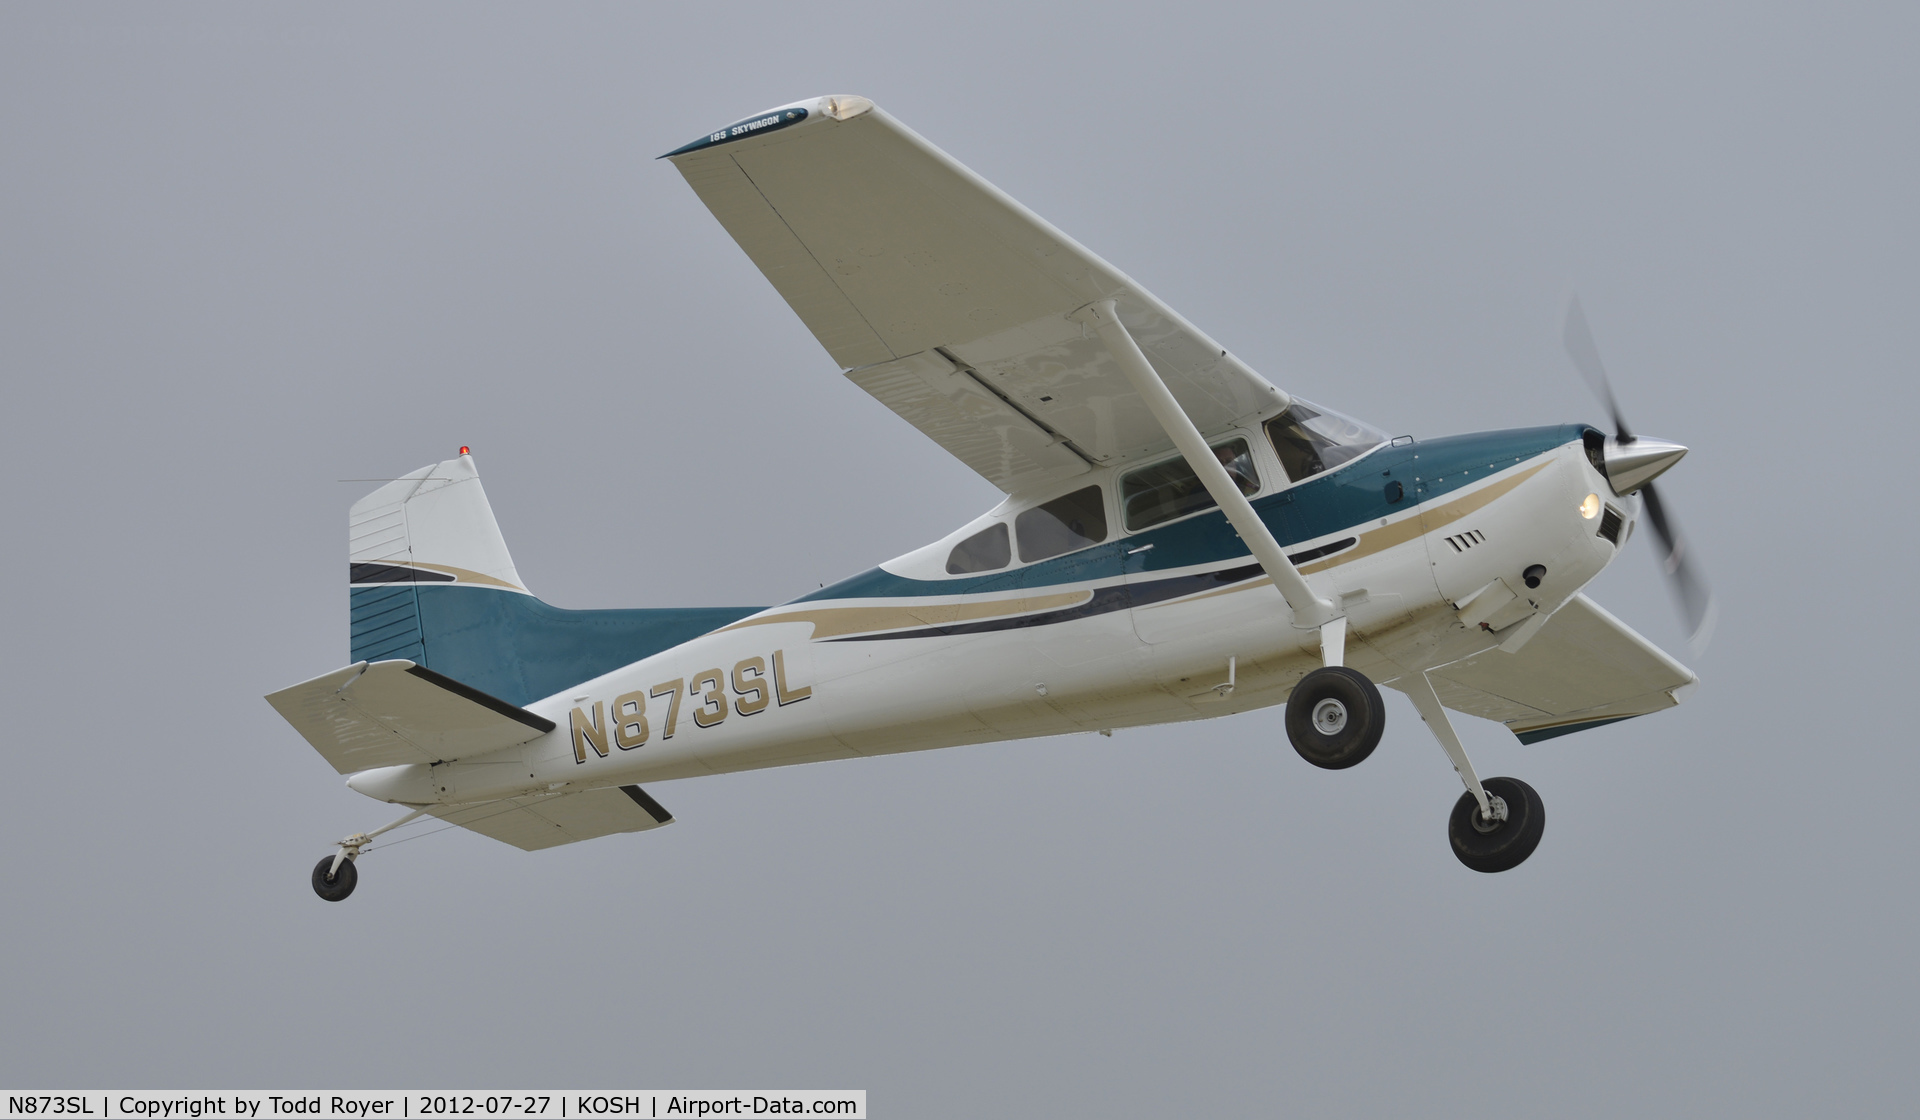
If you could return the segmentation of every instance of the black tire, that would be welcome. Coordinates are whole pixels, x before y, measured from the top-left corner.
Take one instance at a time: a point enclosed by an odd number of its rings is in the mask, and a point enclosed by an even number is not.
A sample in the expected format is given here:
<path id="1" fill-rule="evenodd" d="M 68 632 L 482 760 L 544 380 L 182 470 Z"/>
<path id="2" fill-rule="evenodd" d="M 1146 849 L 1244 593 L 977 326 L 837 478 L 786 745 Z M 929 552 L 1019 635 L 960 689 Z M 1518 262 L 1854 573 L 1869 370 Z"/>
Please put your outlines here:
<path id="1" fill-rule="evenodd" d="M 352 894 L 357 884 L 357 872 L 354 861 L 350 859 L 342 861 L 337 872 L 329 880 L 329 874 L 335 856 L 329 855 L 316 864 L 311 879 L 314 891 L 323 900 L 333 902 L 342 901 Z"/>
<path id="2" fill-rule="evenodd" d="M 1288 737 L 1295 750 L 1309 763 L 1325 769 L 1345 769 L 1361 762 L 1378 746 L 1384 729 L 1385 717 L 1384 703 L 1376 686 L 1361 672 L 1342 666 L 1326 666 L 1307 674 L 1295 688 L 1288 700 L 1285 721 Z"/>
<path id="3" fill-rule="evenodd" d="M 1512 869 L 1526 860 L 1536 849 L 1543 835 L 1544 811 L 1540 796 L 1527 784 L 1511 777 L 1493 777 L 1481 782 L 1489 797 L 1498 797 L 1507 804 L 1508 818 L 1487 828 L 1481 824 L 1478 803 L 1470 792 L 1464 793 L 1453 809 L 1449 822 L 1449 837 L 1454 854 L 1467 868 L 1484 873 L 1496 873 Z"/>

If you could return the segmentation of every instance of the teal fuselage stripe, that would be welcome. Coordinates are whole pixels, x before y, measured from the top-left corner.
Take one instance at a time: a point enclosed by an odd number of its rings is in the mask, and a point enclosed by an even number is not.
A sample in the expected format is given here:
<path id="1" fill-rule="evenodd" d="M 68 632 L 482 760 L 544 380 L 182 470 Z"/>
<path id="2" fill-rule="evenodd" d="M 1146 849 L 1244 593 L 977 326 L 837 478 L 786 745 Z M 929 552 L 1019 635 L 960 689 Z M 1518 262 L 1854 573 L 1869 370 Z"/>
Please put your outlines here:
<path id="1" fill-rule="evenodd" d="M 440 584 L 392 584 L 350 589 L 356 626 L 352 655 L 354 661 L 404 657 L 518 707 L 664 650 L 764 609 L 753 607 L 569 610 L 550 606 L 531 596 L 495 588 Z M 386 629 L 379 644 L 361 640 L 359 619 L 403 597 L 414 602 L 417 619 L 411 642 L 400 646 Z"/>
<path id="2" fill-rule="evenodd" d="M 1251 505 L 1285 548 L 1403 512 L 1581 438 L 1588 425 L 1572 424 L 1464 435 L 1383 447 L 1360 459 L 1291 488 L 1253 498 Z M 1250 553 L 1218 509 L 1172 524 L 1020 568 L 984 575 L 931 581 L 898 576 L 877 567 L 791 601 L 798 602 L 869 597 L 906 597 L 986 593 L 1067 584 L 1239 559 Z M 1387 501 L 1387 483 L 1400 481 L 1404 495 L 1398 503 Z"/>
<path id="3" fill-rule="evenodd" d="M 527 594 L 468 584 L 398 582 L 351 588 L 351 642 L 354 661 L 406 658 L 518 707 L 708 633 L 764 609 L 755 607 L 570 610 L 552 607 Z M 1586 426 L 1577 424 L 1466 435 L 1386 447 L 1292 488 L 1256 497 L 1252 504 L 1283 546 L 1289 547 L 1402 512 L 1581 438 Z M 875 568 L 792 601 L 991 593 L 1095 581 L 1133 574 L 1244 560 L 1249 552 L 1217 509 L 1188 519 L 1023 567 L 985 575 L 941 580 L 909 579 Z M 1389 482 L 1399 482 L 1404 496 L 1397 503 L 1386 500 Z"/>

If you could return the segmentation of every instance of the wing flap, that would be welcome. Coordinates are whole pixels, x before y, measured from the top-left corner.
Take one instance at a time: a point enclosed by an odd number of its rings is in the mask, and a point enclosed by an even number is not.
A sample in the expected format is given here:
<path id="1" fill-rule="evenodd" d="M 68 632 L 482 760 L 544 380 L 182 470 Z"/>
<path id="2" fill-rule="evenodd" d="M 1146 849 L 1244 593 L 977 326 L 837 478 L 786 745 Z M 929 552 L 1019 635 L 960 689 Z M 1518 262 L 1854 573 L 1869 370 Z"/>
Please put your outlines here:
<path id="1" fill-rule="evenodd" d="M 1532 742 L 1676 706 L 1698 679 L 1691 671 L 1582 594 L 1576 596 L 1554 613 L 1539 632 L 1517 654 L 1494 649 L 1433 670 L 1429 675 L 1442 703 L 1450 709 L 1503 722 L 1524 742 Z"/>
<path id="2" fill-rule="evenodd" d="M 1055 435 L 984 386 L 973 374 L 961 369 L 934 350 L 910 357 L 850 372 L 847 377 L 999 488 L 1011 492 L 1044 479 L 1051 480 L 1085 472 L 1091 468 Z"/>
<path id="3" fill-rule="evenodd" d="M 531 741 L 554 728 L 555 723 L 404 659 L 353 665 L 266 696 L 267 701 L 340 773 L 347 774 L 377 767 L 445 761 L 481 755 Z"/>
<path id="4" fill-rule="evenodd" d="M 474 805 L 429 810 L 436 817 L 529 852 L 618 833 L 644 831 L 672 823 L 673 816 L 636 785 L 540 797 L 514 798 Z"/>

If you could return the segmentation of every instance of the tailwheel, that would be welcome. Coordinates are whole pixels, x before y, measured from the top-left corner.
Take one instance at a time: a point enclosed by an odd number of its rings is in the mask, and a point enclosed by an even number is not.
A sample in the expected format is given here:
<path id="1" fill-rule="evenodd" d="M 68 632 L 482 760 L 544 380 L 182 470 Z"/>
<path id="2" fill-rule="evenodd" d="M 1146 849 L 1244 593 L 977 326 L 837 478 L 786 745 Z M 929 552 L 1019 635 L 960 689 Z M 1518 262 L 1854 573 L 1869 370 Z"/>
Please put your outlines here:
<path id="1" fill-rule="evenodd" d="M 315 892 L 321 899 L 332 902 L 345 900 L 354 890 L 357 884 L 357 872 L 353 858 L 340 858 L 336 869 L 336 856 L 330 854 L 315 865 L 311 878 L 312 886 Z"/>
<path id="2" fill-rule="evenodd" d="M 1454 807 L 1449 822 L 1449 836 L 1454 854 L 1467 868 L 1484 873 L 1502 872 L 1520 865 L 1535 851 L 1543 835 L 1544 811 L 1540 796 L 1526 783 L 1510 777 L 1491 777 L 1481 782 L 1493 811 L 1491 819 L 1482 812 L 1472 792 L 1464 793 Z"/>
<path id="3" fill-rule="evenodd" d="M 311 881 L 315 893 L 325 901 L 342 901 L 352 893 L 357 883 L 356 860 L 373 839 L 402 826 L 428 813 L 428 807 L 420 807 L 387 825 L 365 833 L 357 833 L 338 842 L 336 853 L 321 860 L 314 868 Z"/>
<path id="4" fill-rule="evenodd" d="M 1294 689 L 1287 702 L 1285 721 L 1289 742 L 1306 761 L 1326 769 L 1343 769 L 1357 764 L 1371 754 L 1381 740 L 1385 720 L 1384 703 L 1375 684 L 1361 672 L 1342 666 L 1324 666 L 1306 675 Z"/>

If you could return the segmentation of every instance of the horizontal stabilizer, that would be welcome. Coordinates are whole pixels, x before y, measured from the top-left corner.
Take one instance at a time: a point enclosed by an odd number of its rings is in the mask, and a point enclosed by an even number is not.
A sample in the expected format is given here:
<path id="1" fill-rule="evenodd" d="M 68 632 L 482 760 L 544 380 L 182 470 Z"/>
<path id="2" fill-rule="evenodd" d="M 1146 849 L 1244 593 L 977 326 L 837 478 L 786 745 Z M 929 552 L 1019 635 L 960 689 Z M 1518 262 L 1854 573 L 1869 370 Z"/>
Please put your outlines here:
<path id="1" fill-rule="evenodd" d="M 485 754 L 528 742 L 554 729 L 554 722 L 406 660 L 362 662 L 266 696 L 267 701 L 340 773 L 348 774 L 377 767 L 447 761 Z"/>
<path id="2" fill-rule="evenodd" d="M 521 797 L 474 805 L 430 810 L 438 818 L 525 850 L 533 851 L 617 833 L 644 831 L 672 823 L 673 817 L 637 785 L 537 797 Z"/>
<path id="3" fill-rule="evenodd" d="M 1430 671 L 1429 678 L 1447 708 L 1505 723 L 1523 743 L 1530 743 L 1675 706 L 1698 679 L 1692 672 L 1582 594 L 1565 603 L 1518 653 L 1496 648 Z"/>

